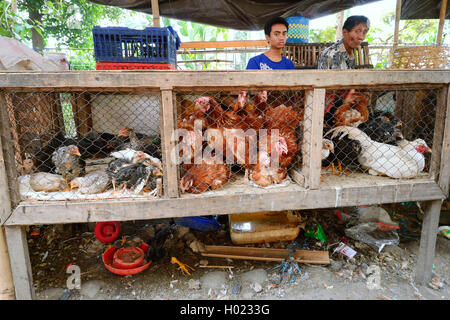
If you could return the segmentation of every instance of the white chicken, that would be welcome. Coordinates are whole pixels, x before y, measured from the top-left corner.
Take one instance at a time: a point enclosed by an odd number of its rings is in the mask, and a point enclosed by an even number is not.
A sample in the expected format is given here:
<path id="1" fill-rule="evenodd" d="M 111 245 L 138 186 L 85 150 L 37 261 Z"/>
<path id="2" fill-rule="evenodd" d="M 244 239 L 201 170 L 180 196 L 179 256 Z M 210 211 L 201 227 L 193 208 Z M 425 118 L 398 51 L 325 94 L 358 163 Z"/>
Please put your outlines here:
<path id="1" fill-rule="evenodd" d="M 128 148 L 126 149 L 110 153 L 112 154 L 110 155 L 117 159 L 121 159 L 125 160 L 130 163 L 139 163 L 143 161 L 145 159 L 149 159 L 152 163 L 152 165 L 161 170 L 163 169 L 162 167 L 162 163 L 160 159 L 153 157 L 148 154 L 143 152 L 144 151 L 138 151 Z"/>
<path id="2" fill-rule="evenodd" d="M 431 152 L 431 150 L 422 139 L 417 139 L 413 141 L 402 140 L 395 146 L 378 142 L 371 140 L 367 134 L 354 127 L 345 126 L 342 126 L 331 129 L 328 133 L 332 133 L 332 138 L 339 137 L 339 140 L 347 135 L 349 139 L 360 141 L 362 150 L 358 158 L 358 161 L 364 169 L 369 169 L 369 174 L 374 175 L 385 175 L 394 178 L 413 178 L 423 171 L 425 164 L 425 159 L 423 154 L 426 152 Z"/>

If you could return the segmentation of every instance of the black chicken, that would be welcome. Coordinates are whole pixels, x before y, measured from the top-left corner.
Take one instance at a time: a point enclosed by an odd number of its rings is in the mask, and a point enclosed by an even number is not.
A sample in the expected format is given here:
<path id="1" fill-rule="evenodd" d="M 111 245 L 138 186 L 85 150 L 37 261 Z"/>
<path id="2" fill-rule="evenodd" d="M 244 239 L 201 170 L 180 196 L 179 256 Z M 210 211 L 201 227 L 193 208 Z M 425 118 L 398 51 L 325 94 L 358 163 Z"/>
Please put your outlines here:
<path id="1" fill-rule="evenodd" d="M 63 146 L 75 145 L 78 147 L 82 160 L 95 156 L 106 157 L 111 152 L 117 149 L 117 146 L 120 145 L 121 138 L 109 133 L 99 133 L 91 132 L 79 138 L 65 137 L 63 133 L 59 130 L 49 141 L 46 145 L 38 150 L 32 157 L 37 172 L 50 172 L 55 173 L 56 168 L 51 158 L 53 153 L 59 148 Z"/>
<path id="2" fill-rule="evenodd" d="M 176 225 L 165 224 L 159 231 L 157 231 L 154 237 L 148 241 L 149 247 L 147 254 L 149 260 L 151 260 L 154 262 L 159 261 L 167 255 L 167 251 L 165 247 L 165 243 L 167 238 L 176 231 Z"/>
<path id="3" fill-rule="evenodd" d="M 387 112 L 376 111 L 370 116 L 369 120 L 359 125 L 358 128 L 368 135 L 372 140 L 379 142 L 388 144 L 395 145 L 397 141 L 403 139 L 401 131 L 402 122 Z"/>
<path id="4" fill-rule="evenodd" d="M 353 167 L 358 165 L 358 158 L 362 150 L 361 145 L 359 141 L 350 139 L 351 138 L 345 137 L 339 139 L 339 137 L 335 137 L 334 139 L 331 139 L 334 145 L 334 153 L 330 153 L 328 157 L 322 161 L 322 167 L 332 167 L 332 174 L 339 174 L 334 171 L 336 165 L 339 171 L 344 172 L 343 168 Z"/>
<path id="5" fill-rule="evenodd" d="M 84 159 L 94 157 L 107 157 L 111 152 L 115 151 L 117 146 L 120 142 L 120 138 L 112 134 L 106 133 L 102 133 L 90 132 L 79 139 L 77 139 L 77 145 Z"/>

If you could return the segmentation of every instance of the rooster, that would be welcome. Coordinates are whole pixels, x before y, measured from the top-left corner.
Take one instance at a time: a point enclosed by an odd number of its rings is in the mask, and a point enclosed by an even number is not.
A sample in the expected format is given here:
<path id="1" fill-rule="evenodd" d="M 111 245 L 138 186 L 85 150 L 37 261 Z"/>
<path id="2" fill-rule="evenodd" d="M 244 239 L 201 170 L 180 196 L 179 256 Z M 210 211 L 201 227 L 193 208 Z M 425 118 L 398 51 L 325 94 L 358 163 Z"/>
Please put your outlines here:
<path id="1" fill-rule="evenodd" d="M 356 127 L 360 124 L 367 121 L 369 117 L 368 103 L 368 99 L 366 95 L 362 93 L 355 93 L 355 89 L 351 89 L 347 96 L 344 100 L 343 104 L 334 112 L 334 127 L 343 126 L 352 126 Z"/>

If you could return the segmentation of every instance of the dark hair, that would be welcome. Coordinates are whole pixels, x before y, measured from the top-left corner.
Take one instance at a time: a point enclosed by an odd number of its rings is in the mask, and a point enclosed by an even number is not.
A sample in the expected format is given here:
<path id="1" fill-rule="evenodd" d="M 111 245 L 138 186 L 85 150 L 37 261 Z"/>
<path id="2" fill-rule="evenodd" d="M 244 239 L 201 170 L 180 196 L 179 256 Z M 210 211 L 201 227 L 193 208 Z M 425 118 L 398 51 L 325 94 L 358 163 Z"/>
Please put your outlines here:
<path id="1" fill-rule="evenodd" d="M 285 25 L 287 29 L 289 29 L 289 25 L 287 21 L 284 18 L 280 17 L 276 17 L 266 22 L 264 29 L 266 35 L 270 36 L 270 33 L 273 25 L 278 24 L 283 24 Z"/>
<path id="2" fill-rule="evenodd" d="M 356 26 L 362 23 L 363 24 L 364 24 L 368 27 L 366 28 L 370 28 L 370 22 L 368 18 L 364 16 L 360 16 L 356 15 L 355 16 L 351 16 L 347 18 L 343 26 L 343 29 L 350 31 Z"/>

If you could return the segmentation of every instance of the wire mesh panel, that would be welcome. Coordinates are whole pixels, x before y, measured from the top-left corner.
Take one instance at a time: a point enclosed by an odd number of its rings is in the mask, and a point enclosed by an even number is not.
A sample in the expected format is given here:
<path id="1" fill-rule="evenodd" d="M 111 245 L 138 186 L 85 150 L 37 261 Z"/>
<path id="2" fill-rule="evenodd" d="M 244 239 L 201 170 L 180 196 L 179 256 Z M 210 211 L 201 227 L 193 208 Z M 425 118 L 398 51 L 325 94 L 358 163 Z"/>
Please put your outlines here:
<path id="1" fill-rule="evenodd" d="M 266 188 L 285 185 L 290 182 L 289 171 L 300 163 L 304 115 L 304 90 L 292 91 L 243 90 L 227 91 L 223 90 L 212 92 L 190 92 L 177 94 L 177 127 L 176 138 L 178 142 L 176 152 L 178 164 L 180 164 L 180 178 L 179 186 L 182 193 L 200 193 L 221 188 L 231 183 Z"/>
<path id="2" fill-rule="evenodd" d="M 368 90 L 364 89 L 334 90 L 327 90 L 324 120 L 324 138 L 331 140 L 335 150 L 321 163 L 323 167 L 330 170 L 331 175 L 345 176 L 354 173 L 365 173 L 370 175 L 385 176 L 396 179 L 409 179 L 426 176 L 430 166 L 430 159 L 435 123 L 438 89 L 425 89 L 403 88 L 394 90 Z"/>
<path id="3" fill-rule="evenodd" d="M 130 90 L 125 92 L 93 90 L 75 91 L 21 91 L 9 90 L 4 92 L 12 134 L 17 168 L 19 176 L 20 192 L 22 200 L 66 200 L 153 197 L 162 195 L 161 180 L 163 174 L 160 127 L 160 92 L 141 92 Z"/>

